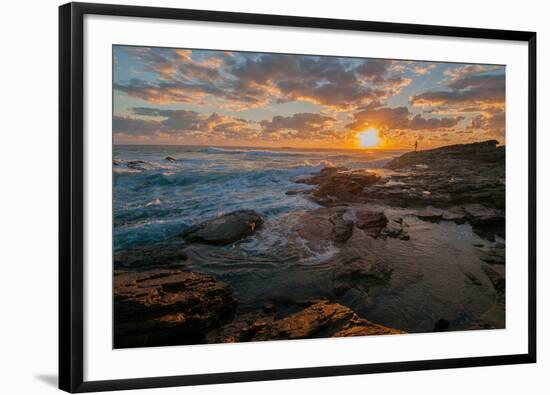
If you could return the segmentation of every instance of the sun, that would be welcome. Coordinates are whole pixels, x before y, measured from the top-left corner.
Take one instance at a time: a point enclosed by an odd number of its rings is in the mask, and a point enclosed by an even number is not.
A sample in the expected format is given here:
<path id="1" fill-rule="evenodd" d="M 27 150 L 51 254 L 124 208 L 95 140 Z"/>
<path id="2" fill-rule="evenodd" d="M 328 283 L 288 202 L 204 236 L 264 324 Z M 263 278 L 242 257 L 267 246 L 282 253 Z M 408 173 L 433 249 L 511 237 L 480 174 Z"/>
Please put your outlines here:
<path id="1" fill-rule="evenodd" d="M 376 129 L 372 128 L 369 129 L 358 134 L 357 137 L 359 141 L 359 145 L 364 148 L 370 148 L 378 146 L 381 142 Z"/>

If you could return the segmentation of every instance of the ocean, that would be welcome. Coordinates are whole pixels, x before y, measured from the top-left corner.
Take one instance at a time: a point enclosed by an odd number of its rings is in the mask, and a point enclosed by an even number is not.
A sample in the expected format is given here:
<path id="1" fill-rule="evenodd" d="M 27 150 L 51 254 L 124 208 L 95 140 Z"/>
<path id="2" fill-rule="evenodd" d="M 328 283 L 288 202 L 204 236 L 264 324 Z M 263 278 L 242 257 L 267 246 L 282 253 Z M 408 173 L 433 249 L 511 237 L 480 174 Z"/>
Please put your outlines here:
<path id="1" fill-rule="evenodd" d="M 335 150 L 273 149 L 242 147 L 222 148 L 218 147 L 118 145 L 113 149 L 113 158 L 119 164 L 113 166 L 114 251 L 146 245 L 168 238 L 195 224 L 219 215 L 240 209 L 254 209 L 267 220 L 291 212 L 319 207 L 300 194 L 286 195 L 286 191 L 308 187 L 294 183 L 292 178 L 319 171 L 326 166 L 344 166 L 350 168 L 380 168 L 393 157 L 400 155 L 403 151 L 389 150 Z M 176 158 L 175 162 L 167 161 L 166 157 Z"/>

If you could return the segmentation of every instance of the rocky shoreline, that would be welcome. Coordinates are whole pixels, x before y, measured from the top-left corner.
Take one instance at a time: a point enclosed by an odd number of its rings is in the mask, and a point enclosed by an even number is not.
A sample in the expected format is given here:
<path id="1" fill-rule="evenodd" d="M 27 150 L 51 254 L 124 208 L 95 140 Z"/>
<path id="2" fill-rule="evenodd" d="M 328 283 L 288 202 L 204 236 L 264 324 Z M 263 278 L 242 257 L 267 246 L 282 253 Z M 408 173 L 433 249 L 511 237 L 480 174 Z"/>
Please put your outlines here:
<path id="1" fill-rule="evenodd" d="M 383 243 L 395 240 L 406 247 L 410 240 L 410 217 L 428 225 L 446 222 L 469 225 L 472 231 L 487 243 L 471 246 L 478 253 L 481 265 L 476 273 L 465 271 L 463 280 L 480 287 L 491 284 L 494 302 L 488 310 L 471 321 L 467 329 L 503 328 L 504 317 L 505 197 L 505 148 L 497 146 L 496 140 L 480 143 L 449 146 L 431 150 L 407 153 L 392 160 L 379 172 L 333 167 L 326 167 L 317 173 L 295 179 L 296 183 L 311 186 L 306 190 L 291 190 L 288 194 L 302 194 L 321 207 L 309 211 L 289 213 L 282 220 L 286 230 L 313 251 L 322 251 L 328 243 L 337 248 L 329 260 L 332 289 L 326 295 L 306 300 L 295 300 L 291 297 L 283 303 L 267 299 L 261 308 L 242 309 L 231 285 L 206 274 L 199 273 L 189 263 L 188 249 L 195 245 L 207 245 L 211 248 L 223 248 L 245 240 L 266 226 L 265 219 L 252 210 L 235 211 L 201 223 L 168 240 L 142 248 L 118 252 L 114 258 L 114 340 L 115 348 L 329 337 L 398 334 L 406 331 L 372 322 L 353 308 L 354 300 L 371 296 L 390 281 L 395 267 L 375 250 Z M 444 317 L 434 317 L 432 330 L 447 330 L 452 324 Z"/>

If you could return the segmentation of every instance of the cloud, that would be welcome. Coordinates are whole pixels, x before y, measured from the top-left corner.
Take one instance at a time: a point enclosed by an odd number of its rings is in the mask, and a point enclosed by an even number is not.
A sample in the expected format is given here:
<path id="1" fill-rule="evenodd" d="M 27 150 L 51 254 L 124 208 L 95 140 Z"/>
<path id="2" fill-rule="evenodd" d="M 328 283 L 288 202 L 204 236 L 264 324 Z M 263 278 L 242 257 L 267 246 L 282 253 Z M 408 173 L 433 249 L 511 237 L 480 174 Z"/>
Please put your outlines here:
<path id="1" fill-rule="evenodd" d="M 313 113 L 297 113 L 291 116 L 275 116 L 269 121 L 265 120 L 260 123 L 264 131 L 275 131 L 283 129 L 315 131 L 331 126 L 336 120 L 331 117 Z"/>
<path id="2" fill-rule="evenodd" d="M 505 111 L 500 108 L 491 108 L 478 115 L 472 119 L 466 130 L 475 132 L 480 131 L 491 135 L 497 137 L 503 137 L 505 133 Z"/>
<path id="3" fill-rule="evenodd" d="M 449 74 L 451 78 L 445 82 L 447 90 L 434 90 L 421 93 L 410 98 L 411 104 L 417 106 L 460 106 L 503 105 L 505 100 L 505 78 L 504 74 L 473 74 L 475 70 L 480 70 L 473 65 L 456 70 Z"/>
<path id="4" fill-rule="evenodd" d="M 384 95 L 385 92 L 361 83 L 355 68 L 336 58 L 272 54 L 267 54 L 255 59 L 249 59 L 231 72 L 237 79 L 235 88 L 240 91 L 263 97 L 270 97 L 275 101 L 280 103 L 301 100 L 341 110 L 355 107 L 371 101 L 379 96 Z"/>
<path id="5" fill-rule="evenodd" d="M 460 79 L 448 85 L 453 90 L 441 91 L 428 91 L 412 97 L 410 102 L 414 105 L 425 106 L 464 105 L 481 104 L 492 104 L 503 103 L 505 94 L 504 76 L 473 76 Z"/>
<path id="6" fill-rule="evenodd" d="M 374 126 L 385 136 L 399 136 L 403 141 L 424 135 L 427 141 L 465 135 L 475 136 L 479 132 L 504 136 L 505 79 L 502 66 L 445 64 L 420 61 L 401 61 L 381 59 L 364 59 L 340 57 L 135 47 L 115 47 L 115 80 L 113 86 L 118 93 L 115 97 L 124 116 L 116 115 L 113 120 L 115 135 L 135 137 L 160 136 L 164 139 L 178 138 L 187 144 L 190 137 L 200 142 L 227 139 L 254 144 L 287 139 L 306 142 L 324 140 L 323 146 L 337 141 L 348 146 L 358 131 Z M 296 112 L 292 115 L 278 115 L 265 120 L 266 115 L 279 110 Z M 144 102 L 138 106 L 125 96 Z M 413 93 L 410 97 L 405 96 L 406 91 Z M 248 119 L 239 116 L 241 110 Z"/>
<path id="7" fill-rule="evenodd" d="M 405 130 L 415 130 L 429 131 L 446 129 L 454 127 L 465 117 L 458 117 L 426 118 L 419 114 L 414 114 L 410 112 L 408 108 L 404 106 L 396 107 L 384 107 L 379 104 L 374 104 L 363 109 L 353 114 L 354 121 L 345 126 L 353 130 L 359 131 L 371 127 L 375 128 L 382 131 Z"/>
<path id="8" fill-rule="evenodd" d="M 135 76 L 127 82 L 118 78 L 113 88 L 132 97 L 158 104 L 175 103 L 192 103 L 196 105 L 215 105 L 221 108 L 239 111 L 263 106 L 273 103 L 282 103 L 296 101 L 305 101 L 338 111 L 351 110 L 374 101 L 384 100 L 397 93 L 412 80 L 391 74 L 392 60 L 369 60 L 361 61 L 344 58 L 281 54 L 240 54 L 237 61 L 235 54 L 201 51 L 140 48 L 132 53 L 136 64 L 143 65 L 147 72 L 155 72 L 156 79 Z"/>
<path id="9" fill-rule="evenodd" d="M 357 73 L 362 77 L 375 81 L 382 81 L 385 74 L 389 71 L 392 61 L 388 60 L 378 59 L 372 59 L 368 60 L 356 69 Z"/>
<path id="10" fill-rule="evenodd" d="M 151 134 L 153 132 L 164 134 L 177 135 L 192 135 L 196 137 L 206 137 L 215 135 L 216 138 L 247 139 L 253 138 L 259 134 L 259 130 L 250 122 L 240 118 L 223 115 L 217 113 L 205 114 L 194 111 L 162 109 L 142 107 L 132 109 L 132 113 L 138 117 L 115 117 L 113 129 L 115 134 L 119 134 L 139 136 Z"/>
<path id="11" fill-rule="evenodd" d="M 214 113 L 206 114 L 188 110 L 178 110 L 143 107 L 132 108 L 132 117 L 115 117 L 114 126 L 115 136 L 136 137 L 144 138 L 151 135 L 175 138 L 180 138 L 185 136 L 201 139 L 209 139 L 216 138 L 237 140 L 242 141 L 261 138 L 267 141 L 278 141 L 282 139 L 302 140 L 309 139 L 318 140 L 328 138 L 343 138 L 347 136 L 345 132 L 336 132 L 333 128 L 337 120 L 329 116 L 313 113 L 297 113 L 290 116 L 276 116 L 270 119 L 263 120 L 258 124 L 241 118 Z"/>
<path id="12" fill-rule="evenodd" d="M 269 120 L 264 120 L 259 123 L 262 129 L 262 134 L 265 138 L 278 140 L 283 137 L 295 139 L 317 139 L 336 136 L 336 132 L 332 128 L 336 122 L 335 118 L 314 113 L 297 113 L 290 116 L 276 116 Z"/>
<path id="13" fill-rule="evenodd" d="M 215 52 L 214 55 L 201 60 L 193 59 L 193 50 L 177 49 L 155 48 L 143 48 L 137 47 L 130 50 L 136 62 L 144 66 L 148 70 L 157 73 L 160 80 L 169 81 L 181 81 L 197 79 L 214 80 L 220 77 L 220 68 L 224 65 L 225 54 Z"/>
<path id="14" fill-rule="evenodd" d="M 451 81 L 455 81 L 464 78 L 468 76 L 473 75 L 491 72 L 502 68 L 502 66 L 491 65 L 473 64 L 466 64 L 466 65 L 451 67 L 445 70 L 443 74 Z"/>
<path id="15" fill-rule="evenodd" d="M 223 96 L 223 90 L 208 84 L 180 82 L 162 82 L 156 85 L 152 84 L 140 79 L 133 79 L 127 84 L 114 83 L 114 89 L 125 93 L 130 97 L 142 99 L 149 102 L 158 104 L 181 103 L 189 103 L 200 104 L 207 95 L 219 95 Z"/>
<path id="16" fill-rule="evenodd" d="M 151 133 L 158 130 L 163 126 L 157 121 L 139 119 L 128 117 L 116 116 L 116 114 L 113 118 L 113 133 L 121 133 L 129 135 L 138 135 Z"/>
<path id="17" fill-rule="evenodd" d="M 425 75 L 430 73 L 433 69 L 437 67 L 436 64 L 432 63 L 415 63 L 411 68 L 411 70 L 414 74 L 419 75 Z"/>

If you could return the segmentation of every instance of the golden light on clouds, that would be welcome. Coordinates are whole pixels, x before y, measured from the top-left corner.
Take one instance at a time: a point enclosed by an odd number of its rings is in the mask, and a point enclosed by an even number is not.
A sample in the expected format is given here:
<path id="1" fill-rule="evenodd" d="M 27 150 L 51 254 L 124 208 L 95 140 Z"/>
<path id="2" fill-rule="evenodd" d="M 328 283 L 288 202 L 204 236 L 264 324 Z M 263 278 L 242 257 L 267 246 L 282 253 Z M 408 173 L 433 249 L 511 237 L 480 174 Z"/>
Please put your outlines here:
<path id="1" fill-rule="evenodd" d="M 293 147 L 368 148 L 381 149 L 403 147 L 410 148 L 411 141 L 421 139 L 424 148 L 496 138 L 504 144 L 505 124 L 505 68 L 501 66 L 378 59 L 340 58 L 294 54 L 247 53 L 204 50 L 115 46 L 113 68 L 115 97 L 114 138 L 116 144 L 166 144 Z"/>
<path id="2" fill-rule="evenodd" d="M 381 142 L 377 130 L 373 128 L 371 128 L 367 130 L 362 132 L 357 135 L 359 146 L 363 148 L 371 148 L 379 146 Z"/>

